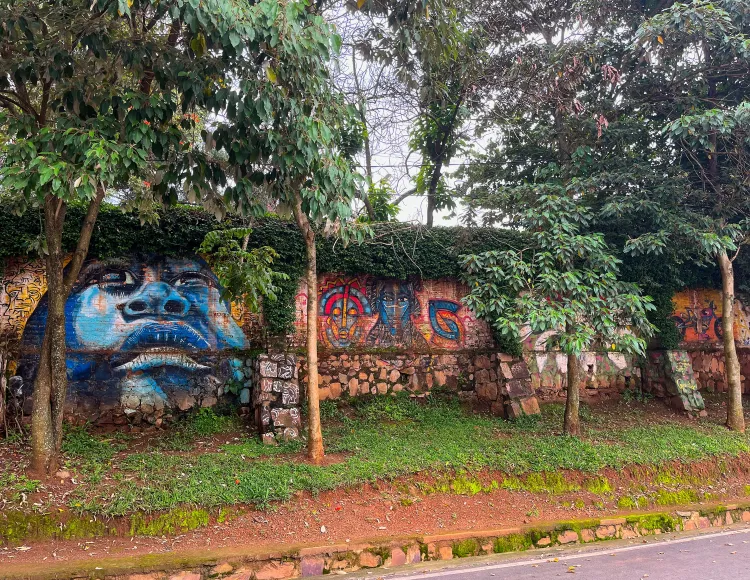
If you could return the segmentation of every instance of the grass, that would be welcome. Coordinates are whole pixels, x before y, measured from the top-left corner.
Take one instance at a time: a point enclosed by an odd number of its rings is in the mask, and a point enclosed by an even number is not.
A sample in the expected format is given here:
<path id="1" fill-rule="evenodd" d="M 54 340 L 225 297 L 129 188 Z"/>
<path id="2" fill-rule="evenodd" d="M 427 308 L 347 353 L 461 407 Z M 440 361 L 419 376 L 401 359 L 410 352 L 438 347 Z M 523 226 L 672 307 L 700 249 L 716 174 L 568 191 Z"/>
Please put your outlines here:
<path id="1" fill-rule="evenodd" d="M 596 472 L 607 467 L 619 469 L 628 464 L 656 465 L 675 460 L 688 462 L 721 455 L 734 455 L 749 451 L 748 438 L 708 422 L 689 426 L 665 422 L 627 427 L 640 421 L 621 419 L 614 425 L 601 417 L 584 423 L 586 436 L 581 439 L 552 434 L 559 431 L 563 410 L 562 405 L 544 405 L 542 417 L 513 423 L 464 411 L 456 400 L 441 396 L 421 403 L 404 397 L 363 397 L 354 399 L 351 406 L 324 405 L 324 433 L 328 454 L 343 454 L 343 461 L 320 467 L 300 461 L 301 442 L 266 447 L 254 439 L 222 446 L 218 451 L 186 455 L 167 454 L 164 449 L 190 447 L 193 439 L 237 429 L 236 419 L 218 416 L 205 409 L 165 437 L 159 448 L 112 458 L 125 443 L 112 438 L 100 439 L 81 429 L 67 432 L 64 450 L 70 460 L 100 465 L 87 483 L 97 483 L 106 477 L 110 485 L 80 485 L 69 505 L 95 514 L 118 515 L 139 511 L 169 510 L 182 506 L 205 508 L 251 503 L 260 506 L 287 499 L 300 490 L 314 492 L 423 472 L 437 475 L 437 486 L 446 483 L 453 493 L 472 495 L 487 487 L 470 475 L 484 469 L 501 471 L 507 474 L 500 487 L 558 494 L 581 489 L 555 472 L 574 469 L 591 474 L 583 479 L 582 487 L 600 495 L 611 493 L 608 482 Z M 627 498 L 620 501 L 635 504 L 620 507 L 638 507 L 638 499 Z M 673 500 L 665 495 L 662 502 Z"/>

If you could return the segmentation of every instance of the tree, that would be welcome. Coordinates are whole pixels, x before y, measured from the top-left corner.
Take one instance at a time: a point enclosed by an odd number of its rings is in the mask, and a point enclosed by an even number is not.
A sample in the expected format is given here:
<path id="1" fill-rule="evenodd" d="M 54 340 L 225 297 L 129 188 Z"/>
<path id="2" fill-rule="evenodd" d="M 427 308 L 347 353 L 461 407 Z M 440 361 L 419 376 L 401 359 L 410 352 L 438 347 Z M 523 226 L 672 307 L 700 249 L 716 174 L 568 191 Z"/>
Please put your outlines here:
<path id="1" fill-rule="evenodd" d="M 463 257 L 462 262 L 471 291 L 464 301 L 480 317 L 491 323 L 502 335 L 518 338 L 522 326 L 529 324 L 534 333 L 557 331 L 547 342 L 547 348 L 560 350 L 568 356 L 567 394 L 564 425 L 565 434 L 580 436 L 579 407 L 579 355 L 595 347 L 634 354 L 645 354 L 646 343 L 643 337 L 650 335 L 652 327 L 646 318 L 646 312 L 653 308 L 649 298 L 642 296 L 636 286 L 618 280 L 618 259 L 613 256 L 601 233 L 587 233 L 592 218 L 591 211 L 577 200 L 580 196 L 579 184 L 573 180 L 568 186 L 547 184 L 507 189 L 496 196 L 498 207 L 513 226 L 529 232 L 529 242 L 526 247 L 492 251 Z"/>
<path id="2" fill-rule="evenodd" d="M 259 190 L 293 214 L 305 242 L 307 260 L 305 276 L 308 296 L 306 349 L 308 417 L 308 455 L 313 462 L 321 462 L 324 454 L 318 395 L 317 332 L 318 298 L 316 240 L 319 233 L 340 236 L 345 244 L 352 239 L 362 240 L 367 231 L 365 226 L 353 226 L 349 222 L 360 179 L 352 169 L 352 157 L 360 145 L 358 114 L 332 85 L 328 68 L 329 59 L 339 50 L 341 41 L 322 17 L 303 3 L 276 4 L 269 1 L 266 5 L 268 28 L 274 39 L 263 49 L 264 74 L 260 83 L 244 73 L 237 88 L 227 86 L 219 91 L 220 97 L 215 105 L 208 100 L 209 110 L 226 116 L 227 121 L 218 121 L 212 136 L 216 149 L 224 155 L 233 172 L 233 184 L 227 186 L 225 196 L 229 203 L 243 214 L 250 215 L 266 210 L 257 203 Z M 258 93 L 255 101 L 246 97 Z"/>
<path id="3" fill-rule="evenodd" d="M 248 241 L 252 232 L 252 228 L 231 228 L 208 232 L 199 248 L 199 253 L 206 256 L 222 287 L 221 299 L 241 303 L 251 312 L 259 312 L 263 299 L 275 301 L 277 288 L 274 284 L 275 281 L 289 279 L 286 274 L 273 271 L 272 266 L 279 253 L 269 246 L 248 249 Z"/>
<path id="4" fill-rule="evenodd" d="M 712 3 L 700 0 L 684 4 L 677 3 L 642 24 L 632 51 L 642 59 L 642 73 L 653 89 L 641 98 L 641 109 L 661 124 L 652 127 L 657 145 L 671 152 L 676 172 L 665 163 L 653 167 L 653 173 L 671 174 L 677 187 L 636 189 L 618 192 L 605 207 L 608 213 L 637 220 L 647 216 L 653 228 L 629 239 L 626 249 L 633 253 L 662 253 L 673 247 L 681 247 L 686 257 L 700 263 L 715 262 L 721 275 L 723 292 L 722 316 L 724 353 L 728 390 L 727 425 L 731 430 L 745 431 L 745 423 L 742 408 L 742 387 L 734 337 L 734 306 L 735 286 L 733 261 L 750 238 L 750 94 L 750 11 L 746 2 L 727 0 Z"/>
<path id="5" fill-rule="evenodd" d="M 314 220 L 347 214 L 355 181 L 346 163 L 325 153 L 333 146 L 341 118 L 337 97 L 329 94 L 325 63 L 338 39 L 305 2 L 264 0 L 251 5 L 223 0 L 188 2 L 181 0 L 106 0 L 41 3 L 5 0 L 0 6 L 0 108 L 0 133 L 4 136 L 0 189 L 22 209 L 44 207 L 49 313 L 34 390 L 32 425 L 32 471 L 54 473 L 62 437 L 62 419 L 67 387 L 65 364 L 65 302 L 85 258 L 101 201 L 108 189 L 127 189 L 134 175 L 146 182 L 145 196 L 168 202 L 178 199 L 178 190 L 222 217 L 230 204 L 240 212 L 265 212 L 256 194 L 260 191 L 274 191 L 277 199 L 298 200 Z M 75 251 L 65 271 L 61 233 L 67 204 L 84 202 L 88 207 Z M 207 111 L 213 131 L 196 132 L 197 111 Z"/>

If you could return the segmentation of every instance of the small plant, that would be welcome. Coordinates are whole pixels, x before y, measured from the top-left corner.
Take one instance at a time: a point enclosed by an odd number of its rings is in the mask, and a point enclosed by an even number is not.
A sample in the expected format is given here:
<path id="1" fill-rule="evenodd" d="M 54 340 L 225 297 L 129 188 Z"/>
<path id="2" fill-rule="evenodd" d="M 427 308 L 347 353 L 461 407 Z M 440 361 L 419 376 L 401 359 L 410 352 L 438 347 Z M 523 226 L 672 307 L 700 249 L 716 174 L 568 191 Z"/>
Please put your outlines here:
<path id="1" fill-rule="evenodd" d="M 608 480 L 605 476 L 600 476 L 595 478 L 589 479 L 584 482 L 584 488 L 591 493 L 598 495 L 603 495 L 610 494 L 612 490 L 611 486 Z"/>
<path id="2" fill-rule="evenodd" d="M 651 393 L 645 392 L 640 388 L 636 389 L 629 387 L 622 392 L 622 400 L 626 403 L 635 402 L 643 404 L 647 403 L 654 398 Z"/>

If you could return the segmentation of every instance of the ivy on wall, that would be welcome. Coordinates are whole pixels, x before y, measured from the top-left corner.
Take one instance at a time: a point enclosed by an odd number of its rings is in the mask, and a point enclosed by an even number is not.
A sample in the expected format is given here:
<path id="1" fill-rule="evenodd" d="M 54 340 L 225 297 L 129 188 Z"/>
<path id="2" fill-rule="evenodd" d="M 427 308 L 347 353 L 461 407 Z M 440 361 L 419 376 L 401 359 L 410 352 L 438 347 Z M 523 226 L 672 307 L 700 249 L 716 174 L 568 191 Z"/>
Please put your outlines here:
<path id="1" fill-rule="evenodd" d="M 319 237 L 318 266 L 319 272 L 338 272 L 351 275 L 363 274 L 404 279 L 414 276 L 428 279 L 461 278 L 458 256 L 495 249 L 510 249 L 524 244 L 524 235 L 517 232 L 488 228 L 440 227 L 429 229 L 396 222 L 374 225 L 374 237 L 361 245 L 343 246 L 340 242 Z M 231 220 L 217 222 L 212 215 L 190 206 L 177 206 L 161 211 L 158 222 L 142 225 L 136 215 L 125 213 L 115 206 L 105 205 L 101 209 L 89 253 L 90 258 L 106 258 L 136 253 L 176 256 L 196 253 L 207 232 L 217 229 L 245 225 Z M 672 321 L 672 295 L 684 287 L 720 287 L 715 268 L 700 268 L 682 263 L 673 256 L 642 256 L 637 258 L 624 257 L 622 272 L 625 279 L 640 283 L 646 293 L 652 296 L 657 310 L 649 316 L 658 329 L 658 343 L 667 348 L 676 346 L 680 338 Z M 283 336 L 291 329 L 295 318 L 294 300 L 304 269 L 305 252 L 302 238 L 293 222 L 270 216 L 255 222 L 248 247 L 272 246 L 279 255 L 274 267 L 290 277 L 279 282 L 278 301 L 265 305 L 264 312 L 269 336 Z M 41 230 L 41 217 L 32 211 L 21 217 L 5 214 L 0 215 L 0 259 L 28 254 L 30 245 L 37 239 Z M 66 249 L 73 250 L 86 208 L 73 205 L 69 208 L 63 240 Z M 750 252 L 744 252 L 736 264 L 737 278 L 741 285 L 744 272 L 750 272 Z M 612 232 L 610 237 L 615 247 L 622 247 L 621 233 Z M 518 350 L 518 344 L 502 345 L 507 352 Z"/>

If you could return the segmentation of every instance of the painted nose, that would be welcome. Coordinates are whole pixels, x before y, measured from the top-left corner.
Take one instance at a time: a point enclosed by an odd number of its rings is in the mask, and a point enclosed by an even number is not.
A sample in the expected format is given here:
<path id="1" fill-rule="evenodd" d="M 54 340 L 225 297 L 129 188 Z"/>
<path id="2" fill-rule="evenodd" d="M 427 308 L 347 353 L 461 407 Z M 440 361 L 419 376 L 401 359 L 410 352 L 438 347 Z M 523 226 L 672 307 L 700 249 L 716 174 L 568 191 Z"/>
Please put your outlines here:
<path id="1" fill-rule="evenodd" d="M 177 292 L 171 285 L 161 282 L 153 282 L 147 284 L 141 291 L 125 304 L 123 310 L 124 314 L 131 317 L 154 316 L 182 317 L 188 312 L 189 304 L 187 300 Z"/>

